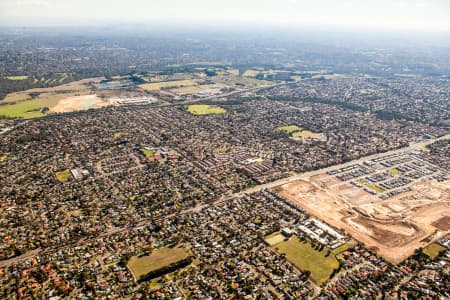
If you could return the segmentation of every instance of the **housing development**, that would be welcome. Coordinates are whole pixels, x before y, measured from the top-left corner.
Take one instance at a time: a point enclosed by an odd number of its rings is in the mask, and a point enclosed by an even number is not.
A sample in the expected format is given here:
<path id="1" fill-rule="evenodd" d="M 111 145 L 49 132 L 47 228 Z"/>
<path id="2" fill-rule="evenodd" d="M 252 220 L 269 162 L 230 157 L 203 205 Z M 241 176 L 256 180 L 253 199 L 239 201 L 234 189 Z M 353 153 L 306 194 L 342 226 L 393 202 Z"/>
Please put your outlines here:
<path id="1" fill-rule="evenodd" d="M 444 60 L 438 69 L 420 68 L 413 55 L 404 65 L 388 62 L 386 57 L 397 57 L 388 50 L 379 50 L 351 63 L 329 62 L 319 46 L 294 53 L 297 48 L 281 44 L 264 57 L 246 40 L 218 61 L 223 41 L 206 49 L 197 49 L 197 42 L 180 40 L 183 50 L 169 41 L 159 44 L 167 53 L 143 41 L 155 53 L 154 57 L 136 46 L 111 48 L 106 46 L 132 41 L 105 37 L 105 41 L 86 38 L 88 46 L 68 48 L 74 36 L 62 37 L 59 47 L 39 47 L 16 33 L 1 33 L 1 38 L 8 43 L 0 47 L 0 59 L 8 62 L 0 67 L 0 86 L 6 86 L 0 106 L 0 299 L 439 299 L 450 299 L 450 92 L 448 62 Z M 45 54 L 35 69 L 28 51 Z M 53 65 L 54 57 L 67 58 L 67 64 Z M 391 63 L 391 70 L 377 66 Z M 47 45 L 45 36 L 36 38 Z"/>

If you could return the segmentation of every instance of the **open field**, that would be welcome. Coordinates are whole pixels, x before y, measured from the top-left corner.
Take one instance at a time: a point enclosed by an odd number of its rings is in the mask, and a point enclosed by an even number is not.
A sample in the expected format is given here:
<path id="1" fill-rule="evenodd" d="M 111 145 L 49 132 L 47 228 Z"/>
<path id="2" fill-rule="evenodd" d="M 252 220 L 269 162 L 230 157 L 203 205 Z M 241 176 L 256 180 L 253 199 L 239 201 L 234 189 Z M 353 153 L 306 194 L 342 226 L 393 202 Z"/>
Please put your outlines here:
<path id="1" fill-rule="evenodd" d="M 425 180 L 420 181 L 413 186 L 411 191 L 398 194 L 385 200 L 366 193 L 361 189 L 344 182 L 332 181 L 335 177 L 324 174 L 320 174 L 308 179 L 296 181 L 282 186 L 278 188 L 280 195 L 305 209 L 312 214 L 353 237 L 367 246 L 392 263 L 398 263 L 414 253 L 415 249 L 426 246 L 435 239 L 448 233 L 450 228 L 444 225 L 450 217 L 450 193 L 449 182 L 439 183 L 435 181 Z M 436 230 L 441 230 L 440 236 L 434 236 Z M 351 198 L 352 194 L 358 197 Z"/>
<path id="2" fill-rule="evenodd" d="M 55 175 L 58 180 L 58 181 L 63 182 L 68 181 L 72 176 L 70 170 L 66 170 L 64 171 L 58 172 L 57 171 Z"/>
<path id="3" fill-rule="evenodd" d="M 79 99 L 73 97 L 83 96 L 92 93 L 88 84 L 99 81 L 101 78 L 94 78 L 92 79 L 87 79 L 49 88 L 37 88 L 9 94 L 0 103 L 0 116 L 28 118 L 34 118 L 44 116 L 44 113 L 40 112 L 40 109 L 47 108 L 52 112 L 60 112 L 73 111 L 73 108 L 80 109 L 79 105 L 83 106 L 84 102 L 76 101 Z M 59 101 L 65 101 L 59 106 L 58 108 Z M 75 99 L 74 103 L 71 102 Z"/>
<path id="4" fill-rule="evenodd" d="M 446 231 L 450 230 L 450 216 L 445 216 L 432 223 L 432 225 L 440 230 L 445 231 Z"/>
<path id="5" fill-rule="evenodd" d="M 446 249 L 442 246 L 438 244 L 434 243 L 429 245 L 423 249 L 423 253 L 430 257 L 432 259 L 436 258 L 439 254 L 439 252 L 440 252 Z"/>
<path id="6" fill-rule="evenodd" d="M 221 146 L 223 147 L 218 147 L 214 149 L 213 148 L 213 152 L 218 154 L 219 153 L 226 153 L 230 152 L 233 148 L 232 146 Z"/>
<path id="7" fill-rule="evenodd" d="M 303 129 L 301 128 L 296 125 L 288 125 L 286 126 L 282 126 L 277 128 L 277 130 L 282 131 L 284 131 L 288 133 L 292 133 L 297 131 L 301 131 Z"/>
<path id="8" fill-rule="evenodd" d="M 30 95 L 31 93 L 40 94 L 35 98 L 43 97 L 47 97 L 50 95 L 59 94 L 63 98 L 70 94 L 77 94 L 86 93 L 90 92 L 89 85 L 97 83 L 104 78 L 94 78 L 86 79 L 65 84 L 53 87 L 45 88 L 36 88 L 18 92 L 8 94 L 0 103 L 5 103 L 22 101 L 34 99 Z"/>
<path id="9" fill-rule="evenodd" d="M 85 96 L 95 97 L 92 95 L 98 85 L 105 78 L 99 77 L 97 78 L 90 78 L 56 86 L 47 88 L 36 88 L 9 94 L 0 102 L 0 116 L 23 118 L 29 119 L 41 117 L 45 115 L 44 111 L 48 109 L 50 113 L 60 113 L 93 108 L 99 108 L 111 104 L 106 101 L 90 98 L 82 98 Z M 199 93 L 206 90 L 212 94 L 220 94 L 222 88 L 244 89 L 271 85 L 271 82 L 252 78 L 237 76 L 238 70 L 232 70 L 229 72 L 221 72 L 217 76 L 209 77 L 210 84 L 199 85 L 201 75 L 206 75 L 201 73 L 193 79 L 192 76 L 188 77 L 182 77 L 178 80 L 156 82 L 139 85 L 140 88 L 148 91 L 155 91 L 172 88 L 171 92 L 179 95 Z M 120 90 L 114 90 L 115 95 L 108 95 L 112 91 L 105 90 L 101 90 L 102 96 L 123 96 Z M 58 82 L 65 80 L 68 75 L 62 72 Z M 23 76 L 13 76 L 11 80 L 23 80 Z M 40 78 L 40 81 L 49 83 L 50 79 Z M 115 76 L 118 81 L 123 77 Z M 137 91 L 144 93 L 141 89 Z"/>
<path id="10" fill-rule="evenodd" d="M 226 87 L 225 85 L 221 84 L 202 84 L 204 85 L 199 85 L 187 86 L 168 90 L 171 92 L 180 95 L 194 94 L 202 92 L 206 92 L 206 91 L 212 94 L 219 94 L 221 93 L 221 89 Z"/>
<path id="11" fill-rule="evenodd" d="M 169 91 L 176 94 L 182 95 L 189 94 L 193 94 L 201 92 L 208 89 L 207 88 L 207 87 L 199 85 L 191 85 L 193 86 L 188 86 L 171 89 Z"/>
<path id="12" fill-rule="evenodd" d="M 141 152 L 147 157 L 151 157 L 157 154 L 159 152 L 156 150 L 151 150 L 145 149 L 141 149 Z"/>
<path id="13" fill-rule="evenodd" d="M 24 80 L 28 79 L 28 76 L 7 76 L 5 77 L 9 80 Z"/>
<path id="14" fill-rule="evenodd" d="M 103 101 L 95 95 L 88 95 L 76 96 L 76 93 L 62 94 L 48 93 L 44 93 L 34 99 L 19 101 L 15 103 L 5 103 L 4 105 L 0 105 L 0 115 L 12 117 L 33 118 L 44 116 L 45 114 L 40 111 L 43 108 L 48 108 L 50 112 L 60 113 L 69 112 L 80 110 L 85 110 L 91 108 L 97 108 L 105 106 L 110 103 L 107 101 Z"/>
<path id="15" fill-rule="evenodd" d="M 157 270 L 187 258 L 189 257 L 189 253 L 185 249 L 181 248 L 171 248 L 165 247 L 153 251 L 150 255 L 146 256 L 139 257 L 133 256 L 128 262 L 128 267 L 136 280 L 149 273 L 149 272 Z"/>
<path id="16" fill-rule="evenodd" d="M 37 88 L 9 94 L 0 103 L 0 116 L 24 118 L 28 119 L 45 116 L 46 113 L 64 113 L 82 110 L 101 108 L 110 105 L 126 105 L 125 101 L 132 101 L 134 97 L 141 98 L 145 98 L 150 102 L 154 99 L 145 94 L 145 92 L 139 89 L 122 89 L 121 88 L 96 90 L 103 78 L 90 78 L 53 87 L 45 88 Z"/>
<path id="17" fill-rule="evenodd" d="M 315 283 L 320 284 L 327 280 L 335 268 L 336 269 L 340 265 L 332 253 L 326 258 L 327 249 L 320 251 L 314 250 L 309 242 L 301 242 L 297 237 L 293 237 L 285 242 L 283 241 L 273 246 L 278 252 L 285 254 L 287 259 L 298 268 L 304 271 L 309 270 L 311 273 L 311 278 Z"/>
<path id="18" fill-rule="evenodd" d="M 270 235 L 265 238 L 266 243 L 267 243 L 271 246 L 278 244 L 284 241 L 285 238 L 281 233 L 277 232 L 275 233 Z"/>
<path id="19" fill-rule="evenodd" d="M 210 105 L 206 105 L 196 104 L 194 105 L 190 105 L 188 106 L 188 110 L 191 114 L 196 115 L 201 115 L 218 114 L 222 114 L 226 113 L 226 110 L 223 108 L 216 106 Z"/>
<path id="20" fill-rule="evenodd" d="M 196 85 L 198 83 L 194 80 L 179 80 L 177 81 L 168 81 L 162 82 L 148 83 L 140 85 L 138 86 L 141 88 L 145 90 L 152 91 L 156 91 L 161 89 L 162 88 L 172 88 L 187 87 Z"/>
<path id="21" fill-rule="evenodd" d="M 43 107 L 48 107 L 48 104 L 54 104 L 54 101 L 48 101 L 32 100 L 30 101 L 26 101 L 15 104 L 0 105 L 0 116 L 14 117 L 29 118 L 33 118 L 40 117 L 44 115 L 40 110 Z"/>
<path id="22" fill-rule="evenodd" d="M 255 77 L 260 73 L 263 71 L 255 70 L 249 70 L 251 69 L 247 70 L 241 75 L 244 77 Z"/>
<path id="23" fill-rule="evenodd" d="M 231 75 L 218 75 L 210 78 L 208 79 L 210 79 L 217 84 L 221 84 L 227 86 L 237 88 L 250 88 L 266 86 L 273 84 L 272 82 L 264 80 L 260 80 L 253 78 L 247 77 L 243 77 Z"/>
<path id="24" fill-rule="evenodd" d="M 296 125 L 285 125 L 287 126 L 282 126 L 277 128 L 277 130 L 282 131 L 284 131 L 288 133 L 295 139 L 304 139 L 308 138 L 313 139 L 322 139 L 323 135 L 319 133 L 315 133 L 304 129 Z"/>

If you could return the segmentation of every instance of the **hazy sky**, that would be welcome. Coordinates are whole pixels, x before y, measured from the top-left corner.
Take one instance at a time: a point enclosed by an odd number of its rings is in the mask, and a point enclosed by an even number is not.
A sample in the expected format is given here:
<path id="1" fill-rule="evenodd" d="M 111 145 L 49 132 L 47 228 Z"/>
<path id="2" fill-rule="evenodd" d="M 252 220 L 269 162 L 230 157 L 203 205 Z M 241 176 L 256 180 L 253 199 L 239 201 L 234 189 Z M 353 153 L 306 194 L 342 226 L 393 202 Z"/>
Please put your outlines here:
<path id="1" fill-rule="evenodd" d="M 431 30 L 450 30 L 450 0 L 272 0 L 0 0 L 0 18 L 19 21 L 23 23 L 28 18 L 34 22 L 41 19 L 44 24 L 53 21 L 77 23 L 120 21 L 130 23 L 138 23 L 164 20 L 193 21 L 209 23 L 214 21 L 222 22 L 277 23 L 282 24 L 317 25 L 328 25 L 344 27 L 392 29 Z"/>

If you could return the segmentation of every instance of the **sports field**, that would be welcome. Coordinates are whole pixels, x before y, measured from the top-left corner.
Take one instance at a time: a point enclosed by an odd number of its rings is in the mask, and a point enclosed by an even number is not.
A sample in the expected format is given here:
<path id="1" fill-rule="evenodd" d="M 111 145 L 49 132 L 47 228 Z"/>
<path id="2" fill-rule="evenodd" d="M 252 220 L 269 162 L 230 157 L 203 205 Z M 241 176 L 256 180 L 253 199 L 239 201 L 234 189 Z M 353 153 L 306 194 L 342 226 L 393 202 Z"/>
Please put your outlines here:
<path id="1" fill-rule="evenodd" d="M 58 181 L 63 182 L 68 181 L 72 176 L 70 170 L 66 170 L 64 171 L 58 172 L 57 171 L 55 175 L 58 180 Z"/>
<path id="2" fill-rule="evenodd" d="M 227 111 L 226 110 L 220 107 L 211 105 L 207 105 L 195 104 L 194 105 L 190 105 L 188 106 L 188 110 L 191 114 L 196 115 L 200 115 L 219 114 L 223 114 Z"/>
<path id="3" fill-rule="evenodd" d="M 265 238 L 266 243 L 267 243 L 271 246 L 278 244 L 283 241 L 284 241 L 285 237 L 281 234 L 278 231 L 277 233 L 270 235 Z"/>
<path id="4" fill-rule="evenodd" d="M 296 237 L 292 237 L 287 242 L 283 241 L 273 246 L 278 252 L 285 254 L 287 259 L 298 268 L 304 271 L 309 270 L 311 273 L 311 278 L 315 283 L 320 284 L 326 281 L 334 270 L 339 267 L 339 263 L 334 256 L 333 253 L 326 257 L 328 249 L 320 251 L 314 250 L 309 242 L 302 242 Z"/>
<path id="5" fill-rule="evenodd" d="M 150 255 L 139 257 L 133 256 L 128 262 L 128 267 L 136 280 L 149 273 L 149 272 L 157 270 L 187 258 L 190 256 L 186 249 L 182 248 L 172 248 L 164 247 L 153 251 Z"/>

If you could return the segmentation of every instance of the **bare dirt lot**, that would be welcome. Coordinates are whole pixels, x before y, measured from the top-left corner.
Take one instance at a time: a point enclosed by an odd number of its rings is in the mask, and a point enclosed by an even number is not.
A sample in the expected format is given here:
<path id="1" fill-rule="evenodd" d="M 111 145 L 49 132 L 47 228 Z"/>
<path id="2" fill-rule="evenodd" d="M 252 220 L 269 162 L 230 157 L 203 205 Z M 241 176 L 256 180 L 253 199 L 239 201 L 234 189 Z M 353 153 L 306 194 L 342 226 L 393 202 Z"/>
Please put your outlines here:
<path id="1" fill-rule="evenodd" d="M 435 239 L 443 236 L 450 231 L 450 182 L 421 181 L 412 187 L 412 191 L 400 194 L 385 200 L 373 197 L 360 190 L 353 191 L 349 195 L 349 190 L 324 174 L 320 174 L 311 178 L 283 185 L 277 189 L 280 195 L 304 208 L 310 213 L 347 233 L 392 263 L 399 263 L 414 253 L 415 249 L 425 246 Z"/>
<path id="2" fill-rule="evenodd" d="M 433 226 L 439 229 L 444 231 L 446 230 L 450 230 L 450 217 L 446 216 L 445 216 L 434 222 L 432 224 Z"/>
<path id="3" fill-rule="evenodd" d="M 76 96 L 70 97 L 60 100 L 55 106 L 51 108 L 51 111 L 59 113 L 70 112 L 80 110 L 86 110 L 92 108 L 98 108 L 103 107 L 109 104 L 108 100 L 103 100 L 98 97 L 94 94 L 90 94 L 92 95 Z"/>

